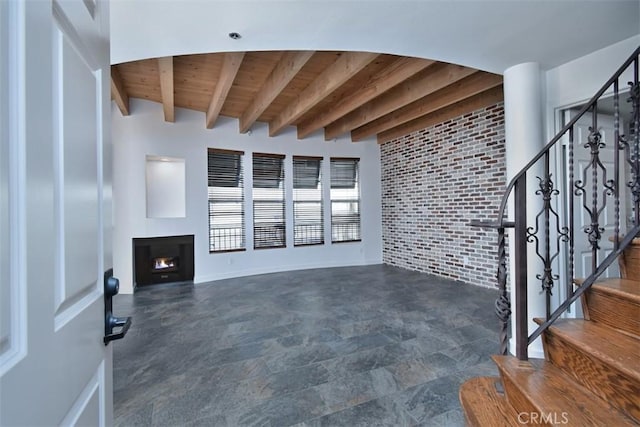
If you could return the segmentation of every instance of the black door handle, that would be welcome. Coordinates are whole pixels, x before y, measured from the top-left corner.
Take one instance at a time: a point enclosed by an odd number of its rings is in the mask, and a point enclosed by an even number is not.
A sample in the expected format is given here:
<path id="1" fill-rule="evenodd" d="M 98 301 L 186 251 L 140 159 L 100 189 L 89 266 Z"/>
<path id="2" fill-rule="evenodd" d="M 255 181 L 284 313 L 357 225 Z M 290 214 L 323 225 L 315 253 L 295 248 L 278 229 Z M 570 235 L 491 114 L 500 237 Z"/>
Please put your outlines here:
<path id="1" fill-rule="evenodd" d="M 105 318 L 105 334 L 103 339 L 105 346 L 111 341 L 123 338 L 129 329 L 132 323 L 131 317 L 117 317 L 112 314 L 113 298 L 119 291 L 119 280 L 113 276 L 113 269 L 108 269 L 104 275 L 104 296 Z M 120 328 L 120 331 L 114 332 L 114 328 Z"/>
<path id="2" fill-rule="evenodd" d="M 123 338 L 126 334 L 132 323 L 131 317 L 125 317 L 121 318 L 115 317 L 110 313 L 107 313 L 105 321 L 105 332 L 104 341 L 105 345 L 110 341 L 111 341 Z M 112 332 L 117 327 L 121 327 L 120 332 Z"/>

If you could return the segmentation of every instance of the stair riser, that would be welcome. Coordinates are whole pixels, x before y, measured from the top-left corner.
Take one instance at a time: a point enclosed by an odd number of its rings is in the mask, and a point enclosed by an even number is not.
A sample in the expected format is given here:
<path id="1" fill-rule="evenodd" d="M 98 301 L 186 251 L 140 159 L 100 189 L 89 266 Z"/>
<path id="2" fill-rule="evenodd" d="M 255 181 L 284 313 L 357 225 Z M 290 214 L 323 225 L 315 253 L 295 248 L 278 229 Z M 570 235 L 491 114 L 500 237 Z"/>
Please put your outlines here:
<path id="1" fill-rule="evenodd" d="M 589 319 L 640 337 L 640 305 L 635 302 L 616 295 L 609 294 L 593 289 L 582 296 L 585 300 L 586 307 Z"/>
<path id="2" fill-rule="evenodd" d="M 626 248 L 624 252 L 624 262 L 622 266 L 622 277 L 632 278 L 636 278 L 640 277 L 640 243 L 635 242 L 639 239 L 635 239 L 633 244 Z"/>
<path id="3" fill-rule="evenodd" d="M 505 398 L 504 394 L 499 393 L 495 388 L 495 382 L 499 381 L 499 378 L 484 377 L 480 377 L 469 380 L 462 385 L 460 389 L 459 398 L 464 411 L 468 427 L 484 427 L 488 426 L 497 427 L 510 427 L 520 424 L 514 411 Z"/>
<path id="4" fill-rule="evenodd" d="M 507 400 L 523 420 L 531 420 L 532 414 L 536 414 L 539 417 L 534 419 L 541 421 L 535 423 L 535 425 L 546 426 L 550 426 L 554 425 L 545 422 L 548 418 L 542 418 L 542 414 L 538 410 L 525 395 L 517 385 L 512 382 L 508 375 L 500 368 L 500 374 L 507 398 Z"/>
<path id="5" fill-rule="evenodd" d="M 543 341 L 546 355 L 548 360 L 564 371 L 577 382 L 581 384 L 595 394 L 638 422 L 640 422 L 640 384 L 617 369 L 595 358 L 557 336 L 549 330 L 543 334 Z"/>
<path id="6" fill-rule="evenodd" d="M 499 369 L 507 400 L 517 413 L 520 421 L 516 424 L 539 425 L 604 426 L 628 426 L 632 425 L 631 421 L 608 403 L 599 399 L 576 383 L 559 368 L 550 363 L 537 360 L 521 362 L 510 356 L 493 356 L 494 360 Z"/>

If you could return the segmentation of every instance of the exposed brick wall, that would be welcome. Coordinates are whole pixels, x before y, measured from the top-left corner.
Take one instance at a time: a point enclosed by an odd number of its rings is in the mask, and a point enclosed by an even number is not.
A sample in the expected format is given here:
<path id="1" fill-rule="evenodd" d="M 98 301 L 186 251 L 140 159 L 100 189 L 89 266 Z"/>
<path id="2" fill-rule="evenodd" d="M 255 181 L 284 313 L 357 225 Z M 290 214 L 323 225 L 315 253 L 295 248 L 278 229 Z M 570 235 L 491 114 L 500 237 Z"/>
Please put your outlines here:
<path id="1" fill-rule="evenodd" d="M 469 226 L 471 220 L 495 220 L 501 197 L 506 185 L 503 103 L 500 103 L 381 144 L 382 189 L 383 263 L 437 275 L 487 287 L 495 287 L 497 233 Z"/>

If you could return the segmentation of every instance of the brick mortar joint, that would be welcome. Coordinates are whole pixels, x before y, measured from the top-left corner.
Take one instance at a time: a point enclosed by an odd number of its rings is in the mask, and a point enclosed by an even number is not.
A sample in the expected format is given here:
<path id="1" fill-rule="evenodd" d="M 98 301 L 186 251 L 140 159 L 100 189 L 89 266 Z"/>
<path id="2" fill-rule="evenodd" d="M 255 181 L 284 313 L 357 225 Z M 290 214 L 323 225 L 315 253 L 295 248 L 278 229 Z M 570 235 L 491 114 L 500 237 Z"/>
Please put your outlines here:
<path id="1" fill-rule="evenodd" d="M 504 124 L 503 104 L 499 103 L 390 141 L 380 146 L 382 162 L 382 188 L 383 262 L 406 268 L 457 278 L 486 287 L 495 285 L 496 252 L 492 239 L 485 231 L 471 228 L 468 224 L 472 219 L 486 219 L 495 216 L 506 181 L 505 173 Z"/>

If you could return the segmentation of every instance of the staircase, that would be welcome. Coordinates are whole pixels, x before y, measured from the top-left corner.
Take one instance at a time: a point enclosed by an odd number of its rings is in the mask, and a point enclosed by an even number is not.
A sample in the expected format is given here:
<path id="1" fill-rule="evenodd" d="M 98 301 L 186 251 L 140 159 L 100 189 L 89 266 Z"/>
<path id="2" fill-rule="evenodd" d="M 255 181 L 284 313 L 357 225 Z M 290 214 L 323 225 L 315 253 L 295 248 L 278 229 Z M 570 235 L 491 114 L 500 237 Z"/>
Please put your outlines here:
<path id="1" fill-rule="evenodd" d="M 533 425 L 560 426 L 640 426 L 640 46 L 581 110 L 510 182 L 502 199 L 497 221 L 475 221 L 471 225 L 498 231 L 498 268 L 497 277 L 499 297 L 496 303 L 496 313 L 501 322 L 499 353 L 492 357 L 498 368 L 500 377 L 476 377 L 463 383 L 458 394 L 469 426 L 485 427 Z M 530 335 L 528 329 L 528 296 L 533 276 L 545 297 L 546 317 L 534 319 L 538 326 Z M 599 102 L 607 93 L 613 93 L 615 126 L 614 137 L 605 141 L 598 125 Z M 575 277 L 575 258 L 585 253 L 576 246 L 576 236 L 585 236 L 589 246 L 590 270 L 586 278 Z M 511 285 L 516 298 L 512 307 L 507 281 L 507 232 L 512 233 L 515 241 L 509 249 L 514 259 Z M 562 150 L 567 156 L 566 183 L 552 175 L 553 158 Z M 587 143 L 575 143 L 576 122 L 588 114 L 592 119 Z M 540 336 L 542 340 L 545 359 L 529 359 L 527 347 Z M 620 104 L 624 99 L 632 105 L 628 128 L 623 128 Z M 567 318 L 563 315 L 580 298 L 584 318 Z M 600 278 L 617 259 L 620 266 L 620 278 Z M 565 300 L 556 301 L 553 291 L 566 274 Z M 577 167 L 576 151 L 585 149 L 592 160 Z M 526 206 L 536 199 L 542 207 L 538 213 L 529 213 Z M 534 194 L 527 193 L 527 180 L 538 181 L 539 187 Z M 514 202 L 513 219 L 508 219 L 507 207 L 510 200 Z M 516 356 L 508 355 L 508 344 L 512 339 Z M 586 218 L 586 226 L 577 226 L 575 217 Z M 612 250 L 602 250 L 606 239 L 613 243 Z M 605 149 L 613 153 L 613 161 L 605 160 Z M 535 257 L 527 256 L 529 245 L 535 247 Z M 559 213 L 558 206 L 563 206 L 565 213 Z M 512 322 L 514 334 L 510 336 Z"/>
<path id="2" fill-rule="evenodd" d="M 585 319 L 559 319 L 542 334 L 545 359 L 522 361 L 512 356 L 501 355 L 493 356 L 501 377 L 479 377 L 468 380 L 460 387 L 460 400 L 469 424 L 473 426 L 562 425 L 575 426 L 640 426 L 640 274 L 640 239 L 635 239 L 631 246 L 624 251 L 625 264 L 621 265 L 621 271 L 634 272 L 632 276 L 596 282 L 582 297 Z M 543 319 L 535 319 L 540 325 Z"/>

